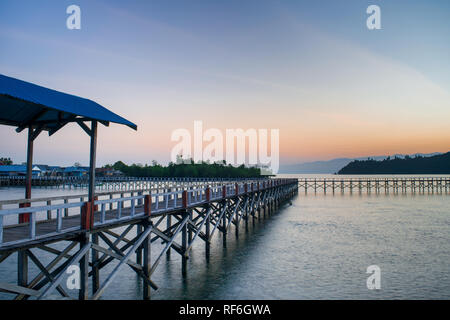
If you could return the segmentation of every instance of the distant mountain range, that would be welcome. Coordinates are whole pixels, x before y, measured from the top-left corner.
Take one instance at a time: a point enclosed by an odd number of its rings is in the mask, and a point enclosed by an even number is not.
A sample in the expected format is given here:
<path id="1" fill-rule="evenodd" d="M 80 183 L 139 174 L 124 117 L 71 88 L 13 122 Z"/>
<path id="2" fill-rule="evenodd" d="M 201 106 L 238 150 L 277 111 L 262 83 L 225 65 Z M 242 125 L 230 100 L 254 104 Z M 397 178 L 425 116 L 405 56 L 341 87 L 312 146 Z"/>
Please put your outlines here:
<path id="1" fill-rule="evenodd" d="M 366 160 L 370 159 L 379 161 L 387 159 L 388 157 L 393 158 L 397 157 L 402 159 L 407 156 L 412 157 L 420 156 L 425 157 L 429 157 L 442 154 L 443 153 L 435 152 L 427 154 L 418 153 L 409 155 L 399 154 L 379 156 L 373 156 L 354 158 L 338 158 L 330 160 L 324 161 L 305 162 L 303 163 L 288 165 L 281 165 L 280 168 L 279 173 L 290 174 L 332 174 L 337 173 L 341 169 L 348 165 L 351 162 L 355 160 Z"/>

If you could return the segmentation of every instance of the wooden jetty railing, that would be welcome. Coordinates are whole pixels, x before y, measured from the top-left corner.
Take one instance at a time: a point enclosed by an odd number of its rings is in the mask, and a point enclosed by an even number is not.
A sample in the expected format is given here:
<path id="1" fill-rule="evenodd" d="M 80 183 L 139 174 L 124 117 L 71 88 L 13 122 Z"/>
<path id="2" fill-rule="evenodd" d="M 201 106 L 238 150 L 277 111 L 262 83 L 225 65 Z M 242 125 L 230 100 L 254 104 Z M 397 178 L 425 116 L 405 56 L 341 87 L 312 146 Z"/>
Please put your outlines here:
<path id="1" fill-rule="evenodd" d="M 378 178 L 374 177 L 366 178 L 357 177 L 353 178 L 335 178 L 298 178 L 299 189 L 307 193 L 310 191 L 317 192 L 355 192 L 374 192 L 378 193 L 383 192 L 387 193 L 392 192 L 396 193 L 400 192 L 425 193 L 427 192 L 432 193 L 436 192 L 447 193 L 450 191 L 450 177 L 404 177 L 398 178 L 394 177 L 386 178 Z"/>
<path id="2" fill-rule="evenodd" d="M 210 178 L 192 178 L 188 177 L 182 178 L 164 178 L 144 177 L 140 178 L 132 177 L 96 177 L 96 190 L 128 190 L 145 189 L 163 187 L 174 183 L 195 185 L 196 184 L 200 185 L 206 182 L 211 183 L 223 183 L 227 182 L 249 180 L 247 179 Z M 84 189 L 88 187 L 89 181 L 88 177 L 47 177 L 33 177 L 31 181 L 33 187 L 53 188 L 72 189 Z M 23 186 L 25 185 L 26 177 L 24 176 L 0 176 L 0 186 L 6 187 Z M 256 180 L 265 178 L 255 178 Z"/>
<path id="3" fill-rule="evenodd" d="M 2 201 L 3 208 L 0 212 L 0 263 L 17 251 L 17 285 L 0 282 L 0 291 L 14 294 L 16 299 L 25 299 L 32 297 L 43 299 L 56 290 L 65 298 L 71 297 L 61 285 L 67 270 L 74 266 L 79 266 L 81 287 L 78 291 L 78 299 L 98 299 L 124 265 L 130 266 L 143 281 L 143 299 L 150 299 L 150 288 L 157 289 L 157 285 L 151 280 L 151 276 L 165 254 L 168 258 L 172 249 L 182 256 L 182 273 L 186 276 L 189 254 L 196 239 L 204 240 L 207 260 L 210 253 L 210 241 L 216 231 L 222 232 L 224 246 L 230 225 L 234 225 L 238 237 L 240 223 L 244 220 L 246 229 L 250 220 L 254 222 L 271 214 L 282 203 L 295 195 L 298 190 L 298 179 L 258 179 L 221 182 L 206 182 L 202 184 L 181 185 L 172 183 L 170 188 L 161 188 L 121 192 L 99 193 L 92 203 L 85 201 L 87 195 L 58 197 L 24 200 Z M 55 259 L 45 266 L 32 251 L 32 247 L 56 255 Z M 119 260 L 119 264 L 108 274 L 104 281 L 100 284 L 100 271 L 113 260 Z M 165 244 L 155 260 L 151 261 L 150 248 L 153 241 L 161 241 Z M 33 279 L 29 280 L 28 258 L 42 271 Z M 30 222 L 17 224 L 18 216 L 24 213 L 30 213 Z M 49 245 L 67 240 L 70 244 L 62 251 Z M 89 290 L 88 278 L 92 278 L 92 291 Z M 132 228 L 136 235 L 129 239 Z M 134 254 L 137 260 L 130 260 Z M 65 263 L 57 264 L 65 258 Z"/>

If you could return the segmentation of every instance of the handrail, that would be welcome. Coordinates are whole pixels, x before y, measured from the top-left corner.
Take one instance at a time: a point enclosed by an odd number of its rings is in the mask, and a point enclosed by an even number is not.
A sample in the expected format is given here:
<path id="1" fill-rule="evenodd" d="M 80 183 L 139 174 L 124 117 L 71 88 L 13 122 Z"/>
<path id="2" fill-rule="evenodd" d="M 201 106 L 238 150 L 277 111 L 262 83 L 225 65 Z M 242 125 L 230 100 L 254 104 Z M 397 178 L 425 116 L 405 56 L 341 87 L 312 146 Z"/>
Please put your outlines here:
<path id="1" fill-rule="evenodd" d="M 368 181 L 366 180 L 375 181 L 383 181 L 387 180 L 392 181 L 396 180 L 400 181 L 429 180 L 439 181 L 440 180 L 450 180 L 450 176 L 446 177 L 447 176 L 440 176 L 436 177 L 358 177 L 350 178 L 348 177 L 342 178 L 295 178 L 299 180 L 300 181 L 364 181 L 362 180 Z"/>
<path id="2" fill-rule="evenodd" d="M 51 204 L 18 208 L 0 209 L 0 247 L 4 246 L 3 237 L 4 229 L 18 225 L 4 225 L 4 218 L 11 215 L 30 214 L 30 222 L 19 224 L 29 228 L 28 238 L 5 243 L 9 245 L 56 235 L 65 232 L 83 230 L 83 219 L 91 219 L 91 226 L 101 226 L 102 224 L 118 222 L 150 214 L 147 210 L 156 213 L 193 206 L 207 202 L 207 190 L 210 190 L 210 201 L 214 201 L 244 193 L 256 192 L 261 189 L 256 187 L 256 183 L 236 183 L 210 187 L 206 185 L 202 187 L 195 187 L 175 191 L 141 194 L 117 198 L 103 199 L 97 199 L 92 203 L 81 201 L 73 203 Z M 63 215 L 69 218 L 69 209 L 80 208 L 81 221 L 79 225 L 63 228 Z M 286 185 L 297 186 L 297 179 L 268 179 L 264 182 L 265 188 L 272 188 Z M 56 219 L 55 230 L 38 236 L 36 230 L 37 223 Z M 55 199 L 64 200 L 75 198 L 88 198 L 84 195 L 44 198 L 27 200 L 27 202 L 50 202 Z M 47 219 L 38 220 L 37 213 L 47 213 Z M 96 218 L 89 210 L 100 213 L 100 219 Z M 117 192 L 113 194 L 137 193 L 134 191 Z M 106 214 L 106 205 L 110 208 L 108 216 Z M 129 207 L 124 207 L 124 202 L 130 202 Z M 154 188 L 159 190 L 172 188 Z M 56 211 L 56 215 L 54 219 L 52 213 Z M 125 209 L 127 209 L 127 214 L 123 215 Z M 187 197 L 184 204 L 183 198 Z M 150 207 L 146 207 L 149 201 Z M 111 195 L 114 193 L 105 193 Z"/>
<path id="3" fill-rule="evenodd" d="M 76 195 L 67 195 L 51 197 L 40 198 L 24 199 L 4 200 L 0 201 L 0 205 L 6 205 L 37 202 L 42 202 L 50 200 L 52 201 L 59 200 L 67 200 L 79 198 L 84 197 L 82 198 L 87 198 L 89 194 L 78 194 Z M 152 192 L 164 189 L 182 188 L 184 186 L 173 186 L 169 187 L 156 187 L 140 189 L 126 190 L 112 191 L 96 192 L 95 195 L 100 196 L 115 195 L 127 193 Z"/>

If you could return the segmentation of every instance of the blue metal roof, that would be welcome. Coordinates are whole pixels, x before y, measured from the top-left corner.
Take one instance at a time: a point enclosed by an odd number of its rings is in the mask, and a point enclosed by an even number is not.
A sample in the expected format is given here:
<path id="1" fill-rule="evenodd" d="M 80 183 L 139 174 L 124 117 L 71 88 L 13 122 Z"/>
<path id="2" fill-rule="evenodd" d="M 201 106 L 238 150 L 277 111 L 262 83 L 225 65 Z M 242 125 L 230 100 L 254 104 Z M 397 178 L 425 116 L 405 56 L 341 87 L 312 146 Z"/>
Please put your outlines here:
<path id="1" fill-rule="evenodd" d="M 26 165 L 0 165 L 0 172 L 24 172 L 25 174 L 27 167 L 26 169 Z M 39 170 L 35 169 L 36 166 L 31 167 L 33 168 L 32 171 L 37 171 Z"/>
<path id="2" fill-rule="evenodd" d="M 26 166 L 24 165 L 1 165 L 0 168 L 0 172 L 25 172 L 26 170 Z"/>
<path id="3" fill-rule="evenodd" d="M 86 172 L 89 171 L 85 168 L 80 167 L 76 167 L 72 166 L 73 167 L 68 167 L 64 168 L 64 172 Z"/>
<path id="4" fill-rule="evenodd" d="M 43 129 L 53 133 L 66 124 L 70 122 L 81 121 L 96 120 L 106 125 L 110 122 L 126 125 L 137 130 L 137 126 L 133 123 L 108 110 L 94 101 L 76 96 L 60 92 L 0 74 L 0 124 L 22 127 L 29 125 L 42 125 Z"/>

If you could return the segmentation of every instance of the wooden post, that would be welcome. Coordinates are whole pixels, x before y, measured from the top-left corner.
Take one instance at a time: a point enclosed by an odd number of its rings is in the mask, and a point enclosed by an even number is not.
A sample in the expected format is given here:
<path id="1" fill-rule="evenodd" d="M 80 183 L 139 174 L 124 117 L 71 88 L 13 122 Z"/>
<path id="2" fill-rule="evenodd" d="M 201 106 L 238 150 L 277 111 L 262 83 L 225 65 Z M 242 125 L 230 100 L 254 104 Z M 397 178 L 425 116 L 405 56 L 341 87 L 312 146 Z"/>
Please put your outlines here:
<path id="1" fill-rule="evenodd" d="M 86 252 L 80 260 L 79 264 L 80 270 L 80 281 L 79 300 L 87 300 L 89 296 L 89 284 L 88 280 L 89 274 L 89 250 L 86 251 Z M 80 249 L 82 249 L 89 241 L 89 233 L 87 232 L 81 235 L 80 244 Z"/>
<path id="2" fill-rule="evenodd" d="M 142 257 L 144 246 L 143 244 L 142 246 L 137 249 L 136 252 L 136 262 L 137 264 L 142 265 Z M 136 228 L 136 231 L 137 235 L 141 234 L 143 230 L 143 228 L 141 224 L 138 224 Z M 144 281 L 144 285 L 145 286 L 145 283 Z M 145 257 L 145 252 L 144 255 Z M 144 287 L 144 289 L 146 288 Z"/>
<path id="3" fill-rule="evenodd" d="M 206 219 L 205 226 L 205 236 L 206 234 L 205 243 L 205 253 L 207 261 L 209 261 L 210 251 L 210 219 L 211 215 L 210 213 Z M 206 214 L 208 214 L 211 209 L 210 205 L 211 195 L 211 191 L 210 187 L 207 187 L 205 193 L 206 191 L 206 199 L 207 205 L 206 203 L 205 210 Z"/>
<path id="4" fill-rule="evenodd" d="M 25 252 L 24 250 L 20 250 L 19 252 L 18 250 L 18 265 L 17 263 L 18 269 L 18 285 L 23 287 L 27 287 L 28 283 L 28 257 Z"/>
<path id="5" fill-rule="evenodd" d="M 167 215 L 166 220 L 166 226 L 167 230 L 170 230 L 172 220 L 172 216 L 171 215 Z M 166 252 L 166 257 L 169 261 L 170 259 L 171 253 L 171 249 L 170 246 Z"/>
<path id="6" fill-rule="evenodd" d="M 64 211 L 64 216 L 67 217 L 68 217 L 69 213 L 69 212 L 68 208 L 65 208 Z M 64 199 L 64 204 L 68 204 L 68 199 Z"/>
<path id="7" fill-rule="evenodd" d="M 188 206 L 187 192 L 185 189 L 182 194 L 182 204 L 183 208 L 187 208 Z"/>
<path id="8" fill-rule="evenodd" d="M 225 212 L 223 213 L 222 220 L 222 226 L 223 232 L 222 230 L 223 238 L 223 246 L 226 247 L 227 227 L 227 216 L 225 206 L 226 208 L 226 200 L 222 200 L 222 208 L 224 208 Z"/>
<path id="9" fill-rule="evenodd" d="M 264 189 L 261 193 L 261 198 L 259 203 L 258 204 L 258 219 L 260 219 L 261 215 L 261 210 L 264 210 L 264 195 L 267 191 Z"/>
<path id="10" fill-rule="evenodd" d="M 237 207 L 236 209 L 236 213 L 233 218 L 234 219 L 235 227 L 235 235 L 237 239 L 239 236 L 239 211 Z M 246 213 L 242 212 L 240 213 L 243 215 Z M 248 195 L 245 196 L 248 198 Z M 234 204 L 237 205 L 237 203 Z M 230 201 L 231 203 L 231 200 Z"/>
<path id="11" fill-rule="evenodd" d="M 33 151 L 33 146 L 34 142 L 33 133 L 33 129 L 31 125 L 28 127 L 27 150 L 27 156 L 26 171 L 25 194 L 25 199 L 31 199 L 32 177 L 32 173 Z M 30 214 L 28 213 L 24 213 L 19 215 L 19 223 L 26 223 L 30 221 Z M 29 208 L 29 203 L 28 206 L 24 206 Z"/>
<path id="12" fill-rule="evenodd" d="M 192 242 L 193 238 L 193 232 L 191 227 L 189 225 L 188 227 L 188 243 L 190 244 Z M 188 211 L 189 215 L 189 222 L 192 222 L 193 218 L 193 209 L 189 209 Z"/>
<path id="13" fill-rule="evenodd" d="M 187 255 L 186 257 L 187 249 L 187 223 L 185 223 L 182 228 L 182 245 L 181 243 L 182 249 L 182 275 L 184 278 L 187 274 Z M 188 213 L 186 210 L 183 214 L 184 218 Z"/>
<path id="14" fill-rule="evenodd" d="M 83 230 L 87 231 L 91 230 L 91 229 L 93 225 L 93 215 L 92 211 L 93 207 L 91 202 L 85 202 L 82 207 L 81 216 L 81 226 Z"/>
<path id="15" fill-rule="evenodd" d="M 92 203 L 94 202 L 95 198 L 95 176 L 96 160 L 97 138 L 97 121 L 92 121 L 91 128 L 90 154 L 89 180 L 88 195 L 88 201 Z"/>
<path id="16" fill-rule="evenodd" d="M 98 263 L 99 255 L 98 251 L 96 249 L 92 248 L 92 281 L 93 291 L 94 293 L 99 289 L 100 285 L 99 272 L 99 268 L 97 264 Z M 92 243 L 96 245 L 100 244 L 99 243 L 99 237 L 97 233 L 93 233 L 95 234 L 92 234 Z"/>
<path id="17" fill-rule="evenodd" d="M 151 264 L 151 232 L 144 241 L 142 247 L 143 245 L 143 256 L 144 260 L 143 267 L 143 271 L 146 278 L 150 280 Z M 151 288 L 149 284 L 145 281 L 143 281 L 143 299 L 145 300 L 149 300 L 151 296 Z M 141 225 L 141 230 L 146 227 L 148 227 L 151 223 L 152 222 L 148 221 L 144 224 L 143 228 Z"/>
<path id="18" fill-rule="evenodd" d="M 151 215 L 151 209 L 152 201 L 151 194 L 147 195 L 145 195 L 144 200 L 144 211 L 146 216 L 150 217 Z"/>
<path id="19" fill-rule="evenodd" d="M 247 233 L 248 229 L 248 226 L 249 214 L 251 214 L 253 218 L 253 222 L 254 221 L 254 217 L 256 212 L 255 211 L 254 205 L 251 209 L 253 211 L 249 212 L 250 211 L 246 210 L 245 215 L 245 230 Z M 252 196 L 255 198 L 256 198 L 256 193 Z"/>
<path id="20" fill-rule="evenodd" d="M 182 276 L 184 277 L 186 276 L 187 266 L 187 255 L 186 257 L 187 249 L 187 239 L 188 223 L 185 223 L 182 228 L 181 234 L 182 240 L 182 245 L 181 243 L 182 249 Z M 182 202 L 184 210 L 183 215 L 183 219 L 190 213 L 187 211 L 188 203 L 187 192 L 185 189 L 182 194 Z"/>
<path id="21" fill-rule="evenodd" d="M 47 210 L 47 220 L 51 220 L 51 210 Z M 46 202 L 47 206 L 51 206 L 51 200 L 49 200 Z"/>

